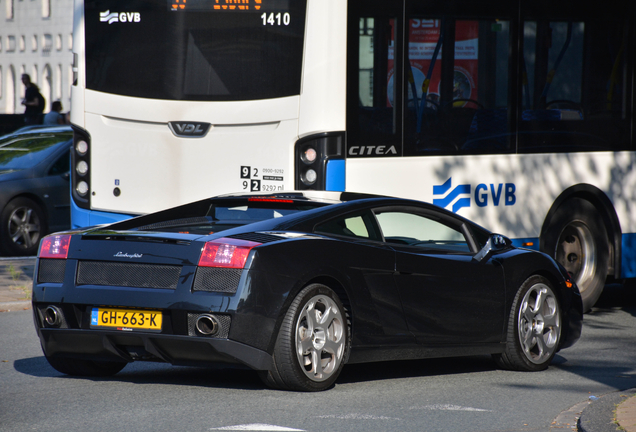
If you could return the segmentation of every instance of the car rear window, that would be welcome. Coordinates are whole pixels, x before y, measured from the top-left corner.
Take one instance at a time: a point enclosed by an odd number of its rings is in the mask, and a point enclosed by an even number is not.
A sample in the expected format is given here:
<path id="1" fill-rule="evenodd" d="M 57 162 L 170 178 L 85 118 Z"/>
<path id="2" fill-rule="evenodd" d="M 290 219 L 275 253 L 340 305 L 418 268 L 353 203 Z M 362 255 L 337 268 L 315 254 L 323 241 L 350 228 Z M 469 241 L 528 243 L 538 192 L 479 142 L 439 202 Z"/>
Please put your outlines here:
<path id="1" fill-rule="evenodd" d="M 308 200 L 304 201 L 299 199 L 279 199 L 267 197 L 251 198 L 230 198 L 224 197 L 199 201 L 152 214 L 124 221 L 111 225 L 111 229 L 124 230 L 193 233 L 206 233 L 217 232 L 239 226 L 281 217 L 327 205 L 327 204 Z"/>

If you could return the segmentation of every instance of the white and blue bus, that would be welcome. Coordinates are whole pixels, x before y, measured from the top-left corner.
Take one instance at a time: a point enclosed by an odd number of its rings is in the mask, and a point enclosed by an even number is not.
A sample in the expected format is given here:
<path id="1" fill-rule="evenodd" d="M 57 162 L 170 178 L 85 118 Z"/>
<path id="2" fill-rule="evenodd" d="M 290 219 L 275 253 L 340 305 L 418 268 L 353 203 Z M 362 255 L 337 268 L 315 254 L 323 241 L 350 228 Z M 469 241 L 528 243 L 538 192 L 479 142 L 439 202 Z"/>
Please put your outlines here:
<path id="1" fill-rule="evenodd" d="M 636 180 L 634 138 L 635 6 L 612 0 L 602 5 L 549 0 L 227 0 L 76 0 L 72 121 L 75 132 L 72 223 L 77 227 L 113 221 L 218 194 L 237 191 L 346 190 L 413 198 L 433 202 L 512 238 L 516 245 L 541 250 L 553 256 L 574 275 L 582 291 L 586 309 L 594 305 L 607 279 L 636 278 Z"/>

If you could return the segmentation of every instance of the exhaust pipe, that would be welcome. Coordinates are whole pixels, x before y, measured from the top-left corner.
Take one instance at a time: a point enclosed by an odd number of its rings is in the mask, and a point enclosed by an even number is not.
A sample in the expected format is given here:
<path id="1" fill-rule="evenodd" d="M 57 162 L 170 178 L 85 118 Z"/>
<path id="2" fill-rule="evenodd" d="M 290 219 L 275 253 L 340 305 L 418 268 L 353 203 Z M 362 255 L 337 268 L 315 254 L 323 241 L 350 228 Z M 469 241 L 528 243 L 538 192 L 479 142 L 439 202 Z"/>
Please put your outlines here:
<path id="1" fill-rule="evenodd" d="M 48 306 L 44 311 L 44 319 L 47 325 L 51 327 L 60 327 L 63 321 L 63 316 L 62 312 L 58 307 L 54 306 Z"/>
<path id="2" fill-rule="evenodd" d="M 196 327 L 197 331 L 203 335 L 208 336 L 214 335 L 218 333 L 219 327 L 217 319 L 213 315 L 207 314 L 203 314 L 197 318 L 196 323 Z"/>

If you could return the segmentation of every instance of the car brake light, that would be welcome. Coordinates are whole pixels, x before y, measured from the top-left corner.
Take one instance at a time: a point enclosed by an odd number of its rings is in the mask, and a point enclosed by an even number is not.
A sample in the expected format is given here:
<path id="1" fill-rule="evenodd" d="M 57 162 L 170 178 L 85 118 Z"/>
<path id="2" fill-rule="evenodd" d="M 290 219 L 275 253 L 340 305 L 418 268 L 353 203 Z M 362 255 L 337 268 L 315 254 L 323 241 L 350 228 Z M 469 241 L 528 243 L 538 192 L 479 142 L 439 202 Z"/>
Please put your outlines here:
<path id="1" fill-rule="evenodd" d="M 71 235 L 54 235 L 43 238 L 41 243 L 39 257 L 42 258 L 67 259 L 71 237 Z"/>
<path id="2" fill-rule="evenodd" d="M 277 203 L 294 203 L 294 201 L 290 199 L 269 198 L 251 197 L 252 198 L 248 198 L 248 202 L 258 202 Z"/>
<path id="3" fill-rule="evenodd" d="M 220 238 L 206 243 L 203 249 L 198 265 L 204 267 L 242 268 L 244 268 L 248 256 L 251 249 L 261 244 L 256 242 L 227 238 Z"/>

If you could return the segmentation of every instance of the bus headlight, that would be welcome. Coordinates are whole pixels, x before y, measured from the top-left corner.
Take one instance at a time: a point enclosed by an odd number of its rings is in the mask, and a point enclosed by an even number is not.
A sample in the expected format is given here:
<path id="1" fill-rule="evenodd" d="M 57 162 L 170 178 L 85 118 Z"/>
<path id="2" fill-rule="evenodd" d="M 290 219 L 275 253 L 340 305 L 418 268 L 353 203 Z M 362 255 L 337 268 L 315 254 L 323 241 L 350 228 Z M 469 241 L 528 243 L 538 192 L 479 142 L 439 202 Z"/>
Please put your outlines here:
<path id="1" fill-rule="evenodd" d="M 84 181 L 80 181 L 77 185 L 76 190 L 79 195 L 84 196 L 88 193 L 88 183 Z"/>
<path id="2" fill-rule="evenodd" d="M 88 149 L 88 144 L 86 141 L 82 140 L 81 140 L 77 142 L 76 146 L 76 150 L 79 155 L 83 156 L 87 153 Z"/>
<path id="3" fill-rule="evenodd" d="M 309 147 L 302 153 L 301 158 L 302 159 L 304 163 L 309 165 L 315 162 L 317 157 L 317 153 L 315 149 L 311 147 Z"/>
<path id="4" fill-rule="evenodd" d="M 86 161 L 82 160 L 77 163 L 76 168 L 77 173 L 81 176 L 85 176 L 87 174 L 88 170 L 88 164 Z"/>
<path id="5" fill-rule="evenodd" d="M 313 184 L 315 183 L 317 179 L 317 175 L 316 171 L 312 169 L 309 169 L 303 174 L 302 179 L 303 183 L 308 186 Z"/>
<path id="6" fill-rule="evenodd" d="M 91 140 L 87 131 L 73 125 L 73 145 L 71 153 L 72 167 L 71 174 L 72 190 L 72 198 L 75 205 L 84 210 L 90 210 L 91 172 Z"/>

